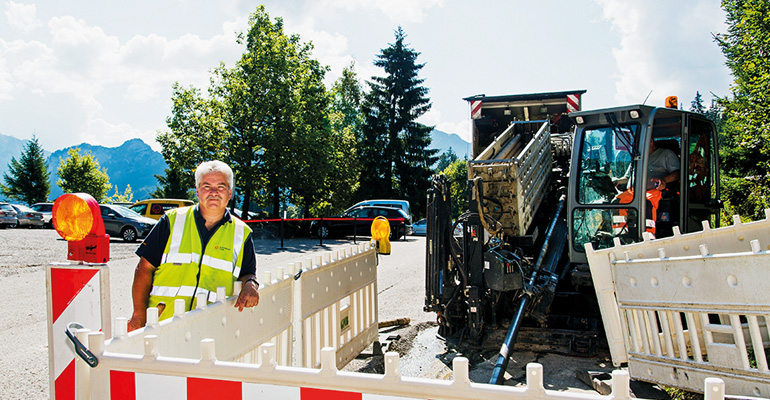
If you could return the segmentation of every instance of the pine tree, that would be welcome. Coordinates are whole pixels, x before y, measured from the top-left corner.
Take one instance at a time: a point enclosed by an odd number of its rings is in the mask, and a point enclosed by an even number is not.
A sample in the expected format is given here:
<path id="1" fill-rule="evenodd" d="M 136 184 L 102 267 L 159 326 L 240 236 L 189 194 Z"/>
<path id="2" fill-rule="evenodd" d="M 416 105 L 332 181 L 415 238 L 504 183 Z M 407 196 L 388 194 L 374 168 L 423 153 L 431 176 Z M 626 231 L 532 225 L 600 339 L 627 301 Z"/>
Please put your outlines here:
<path id="1" fill-rule="evenodd" d="M 46 202 L 50 193 L 50 174 L 45 161 L 43 150 L 40 146 L 37 138 L 33 135 L 32 139 L 27 143 L 23 151 L 19 160 L 12 158 L 8 166 L 8 172 L 4 174 L 3 179 L 6 184 L 0 184 L 0 190 L 4 196 L 10 199 L 21 201 L 29 205 L 39 202 Z"/>
<path id="2" fill-rule="evenodd" d="M 164 168 L 164 176 L 158 175 L 154 175 L 160 185 L 149 195 L 155 198 L 191 199 L 192 199 L 194 195 L 191 188 L 194 188 L 194 181 L 181 172 L 174 168 Z"/>
<path id="3" fill-rule="evenodd" d="M 701 114 L 705 114 L 705 109 L 703 105 L 703 102 L 701 94 L 697 91 L 696 90 L 696 95 L 692 102 L 691 101 L 691 106 L 690 111 L 692 112 L 696 112 Z"/>
<path id="4" fill-rule="evenodd" d="M 400 26 L 395 33 L 395 43 L 382 50 L 373 64 L 384 69 L 385 77 L 374 77 L 369 81 L 370 91 L 366 96 L 363 107 L 365 118 L 359 145 L 362 169 L 359 197 L 379 197 L 404 198 L 410 201 L 413 210 L 424 210 L 426 192 L 429 186 L 430 168 L 437 160 L 438 150 L 429 149 L 431 128 L 415 121 L 431 109 L 431 104 L 427 96 L 429 90 L 421 84 L 425 81 L 417 76 L 424 65 L 415 63 L 419 54 L 405 43 L 406 35 Z"/>

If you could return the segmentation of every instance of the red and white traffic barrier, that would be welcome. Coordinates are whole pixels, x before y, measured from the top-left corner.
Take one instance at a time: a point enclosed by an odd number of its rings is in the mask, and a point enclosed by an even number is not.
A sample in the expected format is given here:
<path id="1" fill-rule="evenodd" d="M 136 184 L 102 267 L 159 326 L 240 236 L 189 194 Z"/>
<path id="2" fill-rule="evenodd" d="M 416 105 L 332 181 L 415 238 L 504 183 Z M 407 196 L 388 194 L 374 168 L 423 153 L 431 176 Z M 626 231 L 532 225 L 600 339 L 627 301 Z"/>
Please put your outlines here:
<path id="1" fill-rule="evenodd" d="M 68 324 L 75 322 L 92 331 L 103 331 L 107 337 L 111 336 L 110 322 L 109 281 L 109 272 L 106 265 L 74 264 L 53 264 L 46 267 L 46 275 L 49 365 L 50 397 L 58 400 L 75 398 L 75 356 L 74 347 L 65 334 Z"/>
<path id="2" fill-rule="evenodd" d="M 469 363 L 465 357 L 456 357 L 453 361 L 453 380 L 442 380 L 407 377 L 401 376 L 398 353 L 390 352 L 385 355 L 385 374 L 373 374 L 339 371 L 336 366 L 336 350 L 326 347 L 322 352 L 320 369 L 281 366 L 276 364 L 274 344 L 266 344 L 260 347 L 262 364 L 246 364 L 218 361 L 215 356 L 214 340 L 207 339 L 200 342 L 200 359 L 187 359 L 162 356 L 163 351 L 155 335 L 146 335 L 144 356 L 106 352 L 103 333 L 93 333 L 88 336 L 89 348 L 100 358 L 99 366 L 90 370 L 88 385 L 90 398 L 107 399 L 190 399 L 289 399 L 306 400 L 329 399 L 395 400 L 420 399 L 467 399 L 488 398 L 558 400 L 630 400 L 630 384 L 628 371 L 617 370 L 612 373 L 612 392 L 610 396 L 586 393 L 573 393 L 549 390 L 544 387 L 542 365 L 533 363 L 527 365 L 526 386 L 520 387 L 471 382 L 468 369 Z M 724 383 L 719 379 L 709 378 L 704 384 L 705 400 L 724 400 Z"/>

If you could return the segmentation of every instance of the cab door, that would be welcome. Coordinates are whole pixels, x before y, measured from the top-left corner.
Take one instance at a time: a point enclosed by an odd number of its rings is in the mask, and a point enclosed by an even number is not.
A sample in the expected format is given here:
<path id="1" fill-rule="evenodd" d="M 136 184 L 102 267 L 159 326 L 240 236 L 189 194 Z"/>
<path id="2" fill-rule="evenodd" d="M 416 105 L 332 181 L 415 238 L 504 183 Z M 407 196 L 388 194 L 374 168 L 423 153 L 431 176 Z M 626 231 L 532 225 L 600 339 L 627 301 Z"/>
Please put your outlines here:
<path id="1" fill-rule="evenodd" d="M 702 221 L 709 221 L 712 227 L 719 227 L 719 210 L 721 206 L 719 179 L 719 167 L 716 134 L 713 123 L 704 117 L 691 115 L 689 119 L 687 139 L 683 151 L 684 155 L 682 179 L 684 180 L 684 203 L 683 222 L 684 232 L 702 231 Z"/>

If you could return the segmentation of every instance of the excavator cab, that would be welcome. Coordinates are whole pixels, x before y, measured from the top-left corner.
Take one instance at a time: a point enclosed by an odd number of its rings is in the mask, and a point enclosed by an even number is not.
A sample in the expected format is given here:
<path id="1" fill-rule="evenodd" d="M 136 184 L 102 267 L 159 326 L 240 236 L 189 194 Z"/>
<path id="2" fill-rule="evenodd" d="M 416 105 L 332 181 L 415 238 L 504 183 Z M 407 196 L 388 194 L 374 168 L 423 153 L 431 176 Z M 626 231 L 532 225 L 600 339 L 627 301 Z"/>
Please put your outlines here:
<path id="1" fill-rule="evenodd" d="M 591 243 L 595 249 L 611 247 L 617 240 L 622 244 L 640 241 L 646 232 L 657 238 L 673 235 L 675 228 L 684 233 L 702 230 L 702 221 L 709 221 L 712 226 L 718 226 L 718 211 L 721 207 L 716 130 L 714 124 L 703 115 L 675 109 L 638 105 L 573 113 L 569 115 L 576 126 L 569 187 L 568 212 L 570 259 L 573 263 L 586 263 L 584 244 Z"/>

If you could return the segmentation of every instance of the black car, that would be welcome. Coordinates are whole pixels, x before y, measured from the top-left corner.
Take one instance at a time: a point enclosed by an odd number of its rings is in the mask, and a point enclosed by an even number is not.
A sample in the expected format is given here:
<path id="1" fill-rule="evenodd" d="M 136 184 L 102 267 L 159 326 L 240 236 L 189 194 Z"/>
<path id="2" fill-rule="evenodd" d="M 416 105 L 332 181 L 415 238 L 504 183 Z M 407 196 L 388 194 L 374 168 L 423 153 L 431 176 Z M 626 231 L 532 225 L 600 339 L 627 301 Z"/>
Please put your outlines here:
<path id="1" fill-rule="evenodd" d="M 410 221 L 406 214 L 400 209 L 390 207 L 374 206 L 365 206 L 349 210 L 339 215 L 324 218 L 323 221 L 312 221 L 310 229 L 311 234 L 321 238 L 350 236 L 354 235 L 359 236 L 371 236 L 371 226 L 374 218 L 382 216 L 388 219 L 391 231 L 390 240 L 397 240 L 406 234 Z"/>

